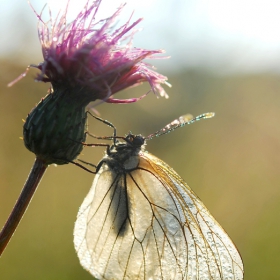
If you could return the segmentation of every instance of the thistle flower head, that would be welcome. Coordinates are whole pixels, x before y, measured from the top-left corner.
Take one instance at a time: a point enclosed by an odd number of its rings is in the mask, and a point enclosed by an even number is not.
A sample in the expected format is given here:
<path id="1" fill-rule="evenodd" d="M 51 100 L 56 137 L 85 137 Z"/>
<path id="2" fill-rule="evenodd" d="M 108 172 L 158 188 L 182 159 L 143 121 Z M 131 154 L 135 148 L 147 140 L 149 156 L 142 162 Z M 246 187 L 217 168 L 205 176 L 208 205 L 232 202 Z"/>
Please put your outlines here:
<path id="1" fill-rule="evenodd" d="M 118 9 L 112 16 L 100 21 L 95 20 L 99 8 L 102 0 L 89 0 L 73 22 L 67 23 L 66 19 L 69 1 L 64 12 L 53 20 L 50 12 L 50 18 L 49 22 L 44 22 L 41 15 L 35 12 L 39 20 L 39 36 L 42 47 L 44 61 L 38 65 L 30 65 L 40 70 L 36 78 L 37 81 L 50 82 L 53 90 L 44 98 L 38 104 L 27 117 L 23 129 L 23 135 L 25 146 L 47 164 L 65 164 L 74 160 L 80 153 L 83 147 L 82 143 L 86 138 L 86 125 L 87 117 L 85 109 L 89 102 L 99 99 L 111 103 L 130 103 L 141 99 L 145 94 L 140 97 L 120 100 L 110 97 L 115 93 L 126 88 L 138 85 L 143 82 L 149 82 L 152 90 L 162 96 L 168 97 L 161 85 L 166 83 L 167 78 L 157 73 L 147 64 L 142 60 L 151 58 L 162 52 L 133 48 L 131 42 L 134 32 L 134 27 L 142 20 L 140 19 L 132 23 L 127 22 L 117 29 L 113 29 L 113 23 L 120 13 L 123 6 Z M 25 73 L 9 85 L 12 85 L 27 73 Z"/>
<path id="2" fill-rule="evenodd" d="M 163 96 L 168 97 L 161 85 L 166 83 L 167 78 L 154 71 L 151 66 L 142 60 L 154 58 L 156 54 L 162 53 L 162 50 L 148 50 L 132 47 L 132 37 L 135 32 L 134 27 L 143 19 L 139 19 L 133 23 L 127 22 L 119 28 L 114 30 L 113 25 L 122 10 L 122 6 L 110 17 L 103 20 L 97 21 L 95 19 L 102 0 L 95 1 L 88 1 L 86 5 L 73 22 L 67 23 L 66 15 L 67 17 L 68 4 L 62 15 L 58 15 L 55 19 L 50 18 L 49 22 L 44 22 L 41 16 L 34 11 L 39 19 L 39 25 L 38 30 L 43 52 L 44 61 L 38 65 L 32 65 L 41 71 L 35 80 L 46 82 L 51 82 L 54 90 L 58 87 L 73 89 L 77 91 L 77 95 L 82 95 L 89 101 L 93 101 L 100 98 L 106 102 L 117 103 L 128 103 L 137 101 L 139 99 L 135 98 L 123 100 L 117 100 L 109 97 L 119 91 L 132 86 L 136 86 L 143 82 L 149 82 L 153 92 Z"/>

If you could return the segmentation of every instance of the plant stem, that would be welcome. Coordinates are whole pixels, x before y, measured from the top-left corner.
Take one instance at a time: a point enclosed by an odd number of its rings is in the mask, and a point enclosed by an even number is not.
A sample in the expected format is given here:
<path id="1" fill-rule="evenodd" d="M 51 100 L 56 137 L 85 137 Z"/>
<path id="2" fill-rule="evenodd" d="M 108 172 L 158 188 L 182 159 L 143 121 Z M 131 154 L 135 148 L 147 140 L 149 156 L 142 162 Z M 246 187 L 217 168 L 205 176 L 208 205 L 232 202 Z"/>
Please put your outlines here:
<path id="1" fill-rule="evenodd" d="M 40 159 L 36 158 L 27 180 L 17 201 L 8 219 L 5 224 L 0 233 L 0 256 L 1 256 L 6 247 L 8 243 L 15 231 L 30 202 L 39 183 L 48 166 Z"/>

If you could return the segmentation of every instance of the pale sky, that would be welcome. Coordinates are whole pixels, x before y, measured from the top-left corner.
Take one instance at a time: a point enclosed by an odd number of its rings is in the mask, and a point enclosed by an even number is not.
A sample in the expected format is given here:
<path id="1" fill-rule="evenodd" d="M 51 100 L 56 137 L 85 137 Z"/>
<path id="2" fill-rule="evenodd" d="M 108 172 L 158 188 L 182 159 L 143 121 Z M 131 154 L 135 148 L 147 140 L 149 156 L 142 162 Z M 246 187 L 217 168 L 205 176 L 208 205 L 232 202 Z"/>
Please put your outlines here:
<path id="1" fill-rule="evenodd" d="M 280 71 L 280 0 L 270 0 L 142 0 L 128 0 L 122 16 L 123 21 L 129 18 L 134 9 L 133 21 L 144 16 L 144 20 L 138 26 L 143 30 L 135 35 L 134 46 L 152 49 L 166 49 L 166 55 L 171 56 L 169 60 L 157 61 L 156 65 L 161 69 L 176 70 L 189 67 L 204 67 L 215 69 L 221 73 L 236 71 Z M 25 0 L 0 0 L 0 56 L 4 56 L 8 59 L 19 60 L 22 64 L 39 63 L 42 59 L 41 52 L 37 36 L 36 17 Z M 100 18 L 110 15 L 124 1 L 118 0 L 104 0 L 99 13 Z M 73 18 L 86 0 L 70 0 L 70 11 L 69 16 Z M 54 14 L 59 10 L 57 1 L 63 6 L 66 1 L 50 0 L 48 2 Z M 30 0 L 36 10 L 40 12 L 47 0 Z"/>

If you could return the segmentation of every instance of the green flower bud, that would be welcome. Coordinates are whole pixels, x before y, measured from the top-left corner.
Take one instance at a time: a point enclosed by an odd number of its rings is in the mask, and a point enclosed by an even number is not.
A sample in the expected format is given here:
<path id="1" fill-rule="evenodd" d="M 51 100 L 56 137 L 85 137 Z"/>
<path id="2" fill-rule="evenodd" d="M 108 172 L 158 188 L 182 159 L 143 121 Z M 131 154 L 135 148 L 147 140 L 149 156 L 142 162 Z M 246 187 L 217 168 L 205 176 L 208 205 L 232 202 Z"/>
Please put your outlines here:
<path id="1" fill-rule="evenodd" d="M 47 164 L 65 164 L 74 160 L 79 155 L 83 148 L 82 142 L 84 142 L 86 138 L 86 122 L 87 116 L 85 112 L 85 107 L 88 102 L 84 100 L 78 102 L 77 98 L 73 98 L 73 94 L 71 92 L 64 90 L 65 91 L 54 92 L 49 94 L 44 98 L 40 102 L 29 114 L 24 125 L 23 130 L 24 140 L 25 146 L 39 158 Z"/>

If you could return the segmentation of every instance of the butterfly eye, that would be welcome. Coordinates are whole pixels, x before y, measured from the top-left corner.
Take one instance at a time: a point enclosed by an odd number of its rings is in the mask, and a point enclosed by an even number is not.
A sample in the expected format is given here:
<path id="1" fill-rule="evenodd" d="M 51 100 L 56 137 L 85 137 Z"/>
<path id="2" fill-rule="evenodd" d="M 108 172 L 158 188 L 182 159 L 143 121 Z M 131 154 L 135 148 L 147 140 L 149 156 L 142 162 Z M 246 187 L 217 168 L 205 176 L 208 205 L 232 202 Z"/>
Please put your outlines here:
<path id="1" fill-rule="evenodd" d="M 133 141 L 133 145 L 137 147 L 139 147 L 143 145 L 145 141 L 144 137 L 143 137 L 139 135 L 138 135 L 134 137 Z"/>

